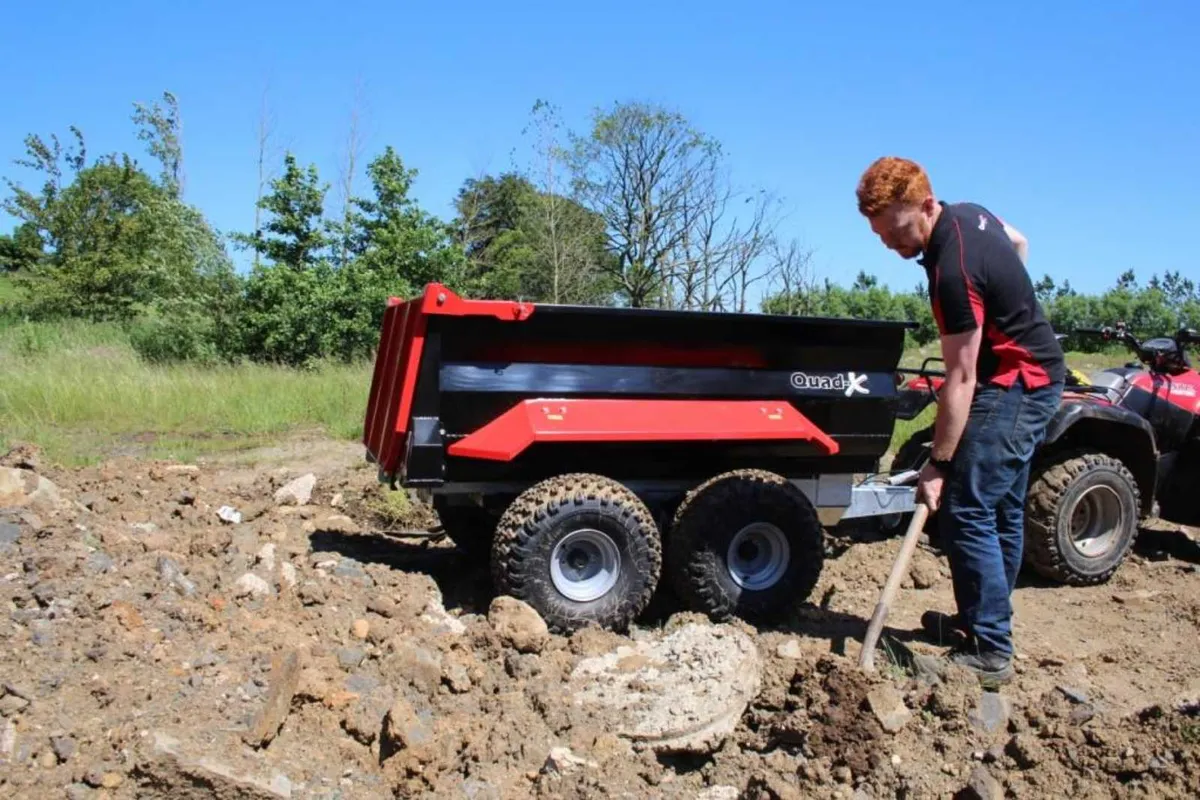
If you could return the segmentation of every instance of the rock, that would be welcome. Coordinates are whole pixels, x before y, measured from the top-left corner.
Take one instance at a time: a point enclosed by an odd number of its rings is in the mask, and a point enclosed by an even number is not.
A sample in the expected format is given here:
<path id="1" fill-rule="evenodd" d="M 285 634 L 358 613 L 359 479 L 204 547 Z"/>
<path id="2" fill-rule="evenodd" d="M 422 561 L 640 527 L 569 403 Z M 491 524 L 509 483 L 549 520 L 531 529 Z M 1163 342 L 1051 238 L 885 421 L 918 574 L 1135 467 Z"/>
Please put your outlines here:
<path id="1" fill-rule="evenodd" d="M 254 724 L 243 736 L 245 742 L 253 747 L 266 746 L 275 736 L 282 725 L 290 709 L 292 699 L 296 692 L 302 667 L 300 651 L 293 649 L 275 659 L 268 682 L 269 688 L 267 699 Z"/>
<path id="2" fill-rule="evenodd" d="M 358 619 L 353 622 L 351 629 L 352 635 L 359 640 L 366 640 L 370 631 L 370 624 L 364 619 Z"/>
<path id="3" fill-rule="evenodd" d="M 59 762 L 65 762 L 74 756 L 77 751 L 77 743 L 71 736 L 53 736 L 50 740 L 53 751 Z"/>
<path id="4" fill-rule="evenodd" d="M 387 618 L 391 618 L 396 616 L 398 611 L 398 607 L 391 599 L 381 596 L 374 596 L 368 599 L 366 606 L 367 610 L 380 616 Z"/>
<path id="5" fill-rule="evenodd" d="M 84 783 L 81 782 L 69 784 L 65 789 L 65 793 L 67 800 L 88 800 L 93 796 L 91 787 Z"/>
<path id="6" fill-rule="evenodd" d="M 160 731 L 153 731 L 145 739 L 146 743 L 132 774 L 138 783 L 136 795 L 140 800 L 175 800 L 205 797 L 220 800 L 274 800 L 292 797 L 292 783 L 285 775 L 277 774 L 270 780 L 239 773 L 227 765 L 208 756 L 193 756 L 183 752 L 178 740 Z"/>
<path id="7" fill-rule="evenodd" d="M 307 581 L 299 585 L 297 594 L 302 603 L 307 606 L 324 604 L 326 600 L 326 592 L 323 586 L 313 581 Z"/>
<path id="8" fill-rule="evenodd" d="M 1083 691 L 1073 687 L 1062 685 L 1057 685 L 1057 690 L 1074 703 L 1079 704 L 1087 704 L 1090 702 L 1087 694 Z"/>
<path id="9" fill-rule="evenodd" d="M 23 711 L 29 705 L 29 701 L 14 694 L 8 694 L 0 699 L 0 716 L 9 717 L 16 713 Z"/>
<path id="10" fill-rule="evenodd" d="M 272 543 L 266 543 L 258 551 L 256 555 L 256 563 L 260 564 L 268 573 L 274 571 L 276 560 L 276 546 Z"/>
<path id="11" fill-rule="evenodd" d="M 1028 769 L 1036 766 L 1044 760 L 1045 754 L 1044 746 L 1030 735 L 1026 734 L 1019 734 L 1012 737 L 1006 747 L 1005 751 L 1017 764 L 1021 769 Z"/>
<path id="12" fill-rule="evenodd" d="M 157 568 L 161 579 L 183 596 L 190 597 L 196 593 L 196 585 L 185 576 L 177 564 L 171 559 L 161 555 L 157 561 Z"/>
<path id="13" fill-rule="evenodd" d="M 971 773 L 967 784 L 961 796 L 969 800 L 1004 800 L 1005 796 L 1004 788 L 991 774 L 984 766 L 976 766 Z"/>
<path id="14" fill-rule="evenodd" d="M 1007 728 L 1011 712 L 1011 704 L 1007 698 L 995 692 L 983 692 L 976 707 L 968 715 L 968 719 L 972 726 L 979 730 L 990 734 Z"/>
<path id="15" fill-rule="evenodd" d="M 713 753 L 735 728 L 751 699 L 756 696 L 761 686 L 762 663 L 753 640 L 734 626 L 687 623 L 661 638 L 650 636 L 632 646 L 623 645 L 610 652 L 582 659 L 571 673 L 567 688 L 576 712 L 586 715 L 587 723 L 609 730 L 631 741 L 636 749 L 651 749 L 660 753 Z"/>
<path id="16" fill-rule="evenodd" d="M 440 653 L 415 645 L 404 637 L 398 637 L 393 642 L 393 646 L 396 651 L 396 661 L 395 670 L 409 679 L 414 687 L 427 695 L 436 691 L 442 679 L 442 666 Z"/>
<path id="17" fill-rule="evenodd" d="M 11 508 L 27 508 L 43 512 L 51 512 L 61 509 L 67 505 L 64 501 L 58 488 L 53 482 L 27 469 L 0 467 L 0 509 Z"/>
<path id="18" fill-rule="evenodd" d="M 366 657 L 365 651 L 359 648 L 339 648 L 337 651 L 337 658 L 339 665 L 346 669 L 354 669 L 358 667 Z"/>
<path id="19" fill-rule="evenodd" d="M 576 771 L 581 768 L 599 768 L 599 763 L 577 756 L 568 747 L 554 747 L 550 752 L 542 768 L 542 773 L 556 772 L 562 774 L 566 774 Z"/>
<path id="20" fill-rule="evenodd" d="M 217 511 L 218 518 L 223 522 L 230 524 L 239 524 L 242 520 L 242 516 L 240 512 L 234 508 L 226 505 L 220 507 Z"/>
<path id="21" fill-rule="evenodd" d="M 803 651 L 800 642 L 796 639 L 788 639 L 777 647 L 776 652 L 779 657 L 792 660 L 801 660 L 803 657 Z"/>
<path id="22" fill-rule="evenodd" d="M 0 755 L 4 756 L 5 760 L 11 760 L 16 744 L 17 730 L 15 725 L 11 720 L 7 720 L 0 729 Z"/>
<path id="23" fill-rule="evenodd" d="M 740 790 L 734 786 L 722 785 L 717 785 L 706 788 L 700 791 L 696 796 L 696 800 L 737 800 L 741 795 Z"/>
<path id="24" fill-rule="evenodd" d="M 286 484 L 275 492 L 274 499 L 278 505 L 293 505 L 300 506 L 309 505 L 316 482 L 315 474 L 309 473 Z"/>
<path id="25" fill-rule="evenodd" d="M 384 719 L 380 755 L 381 760 L 400 750 L 420 747 L 430 742 L 434 734 L 431 715 L 427 714 L 419 714 L 406 697 L 400 696 L 392 705 Z"/>
<path id="26" fill-rule="evenodd" d="M 255 598 L 264 597 L 270 595 L 271 591 L 270 585 L 262 578 L 252 573 L 244 573 L 237 581 L 234 585 L 235 595 L 236 598 L 250 597 Z"/>
<path id="27" fill-rule="evenodd" d="M 506 644 L 523 653 L 540 653 L 548 643 L 550 638 L 548 627 L 537 611 L 523 601 L 509 596 L 498 596 L 491 603 L 488 612 L 488 621 Z"/>
<path id="28" fill-rule="evenodd" d="M 303 526 L 306 532 L 311 533 L 315 532 L 338 533 L 350 535 L 361 533 L 361 529 L 351 518 L 345 515 L 338 514 L 327 516 L 316 522 L 308 522 Z"/>
<path id="29" fill-rule="evenodd" d="M 936 584 L 940 576 L 940 573 L 936 565 L 922 560 L 914 560 L 909 571 L 909 575 L 913 583 L 914 589 L 923 590 L 931 588 Z"/>
<path id="30" fill-rule="evenodd" d="M 123 782 L 123 776 L 115 772 L 106 772 L 101 776 L 100 783 L 101 788 L 108 789 L 115 789 L 120 787 Z"/>
<path id="31" fill-rule="evenodd" d="M 873 713 L 883 729 L 889 733 L 896 733 L 903 729 L 908 722 L 912 718 L 912 714 L 899 694 L 891 684 L 882 684 L 869 691 L 867 701 Z"/>
<path id="32" fill-rule="evenodd" d="M 336 508 L 341 507 L 344 503 L 344 498 L 342 492 L 336 492 L 332 497 L 330 501 L 330 506 Z"/>
<path id="33" fill-rule="evenodd" d="M 6 521 L 0 521 L 0 546 L 5 545 L 14 545 L 19 541 L 21 534 L 21 529 L 17 524 Z"/>
<path id="34" fill-rule="evenodd" d="M 297 573 L 295 568 L 291 563 L 285 562 L 280 565 L 280 579 L 281 585 L 291 588 L 296 587 L 298 580 Z"/>

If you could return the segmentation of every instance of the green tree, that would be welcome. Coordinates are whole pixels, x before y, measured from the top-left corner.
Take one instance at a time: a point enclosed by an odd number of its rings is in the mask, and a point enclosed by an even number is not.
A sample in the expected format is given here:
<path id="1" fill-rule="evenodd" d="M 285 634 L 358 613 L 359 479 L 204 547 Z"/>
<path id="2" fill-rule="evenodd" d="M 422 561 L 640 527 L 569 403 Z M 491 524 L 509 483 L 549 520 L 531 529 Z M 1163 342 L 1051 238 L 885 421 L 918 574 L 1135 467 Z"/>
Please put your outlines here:
<path id="1" fill-rule="evenodd" d="M 140 102 L 134 104 L 133 120 L 139 129 L 138 138 L 147 144 L 148 151 L 163 165 L 159 185 L 175 198 L 182 197 L 184 185 L 182 141 L 181 136 L 182 125 L 177 98 L 170 92 L 164 90 L 163 97 L 164 107 L 156 102 L 148 105 Z"/>

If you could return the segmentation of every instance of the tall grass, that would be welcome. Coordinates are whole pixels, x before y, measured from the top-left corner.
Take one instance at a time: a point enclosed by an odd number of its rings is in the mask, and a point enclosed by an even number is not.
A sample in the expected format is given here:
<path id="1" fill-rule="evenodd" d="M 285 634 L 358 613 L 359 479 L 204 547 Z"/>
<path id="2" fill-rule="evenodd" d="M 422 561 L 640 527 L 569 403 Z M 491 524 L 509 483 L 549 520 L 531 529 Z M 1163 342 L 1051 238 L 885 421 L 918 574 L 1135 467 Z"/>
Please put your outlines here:
<path id="1" fill-rule="evenodd" d="M 0 330 L 0 441 L 6 447 L 17 441 L 32 441 L 45 449 L 50 459 L 66 464 L 89 463 L 114 453 L 143 452 L 166 457 L 185 458 L 199 453 L 238 447 L 300 428 L 314 428 L 344 439 L 359 436 L 370 378 L 370 365 L 330 365 L 306 372 L 261 365 L 211 367 L 150 365 L 138 358 L 119 326 L 65 323 L 15 323 Z"/>

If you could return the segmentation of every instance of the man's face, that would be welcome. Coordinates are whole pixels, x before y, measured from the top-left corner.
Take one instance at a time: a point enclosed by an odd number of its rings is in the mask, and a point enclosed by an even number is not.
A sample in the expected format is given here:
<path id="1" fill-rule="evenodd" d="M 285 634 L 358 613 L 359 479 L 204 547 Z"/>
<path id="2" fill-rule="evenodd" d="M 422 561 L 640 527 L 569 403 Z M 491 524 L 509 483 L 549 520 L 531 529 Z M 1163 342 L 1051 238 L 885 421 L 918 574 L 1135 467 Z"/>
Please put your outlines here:
<path id="1" fill-rule="evenodd" d="M 869 220 L 871 228 L 887 248 L 896 252 L 906 259 L 916 258 L 922 252 L 932 230 L 933 224 L 933 213 L 935 205 L 931 197 L 920 204 L 893 204 Z"/>

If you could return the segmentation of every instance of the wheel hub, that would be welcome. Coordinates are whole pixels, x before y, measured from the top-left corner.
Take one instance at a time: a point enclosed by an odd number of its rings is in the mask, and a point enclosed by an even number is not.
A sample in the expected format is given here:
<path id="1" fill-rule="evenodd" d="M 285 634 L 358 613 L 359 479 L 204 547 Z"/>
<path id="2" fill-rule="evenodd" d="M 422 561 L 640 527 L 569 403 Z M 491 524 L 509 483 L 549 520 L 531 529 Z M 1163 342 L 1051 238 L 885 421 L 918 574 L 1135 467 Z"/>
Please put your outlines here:
<path id="1" fill-rule="evenodd" d="M 730 577 L 741 588 L 753 591 L 764 590 L 774 585 L 783 577 L 790 560 L 790 548 L 783 532 L 775 525 L 760 522 L 747 525 L 734 536 L 727 549 L 727 561 Z"/>
<path id="2" fill-rule="evenodd" d="M 1081 555 L 1091 558 L 1103 556 L 1118 538 L 1124 521 L 1120 498 L 1112 488 L 1104 485 L 1096 485 L 1088 488 L 1080 495 L 1071 511 L 1070 521 L 1072 545 Z"/>
<path id="3" fill-rule="evenodd" d="M 551 554 L 550 565 L 551 580 L 556 590 L 569 599 L 576 602 L 591 602 L 603 596 L 616 585 L 620 572 L 620 554 L 614 541 L 606 534 L 596 529 L 578 529 L 563 537 L 555 546 Z"/>

